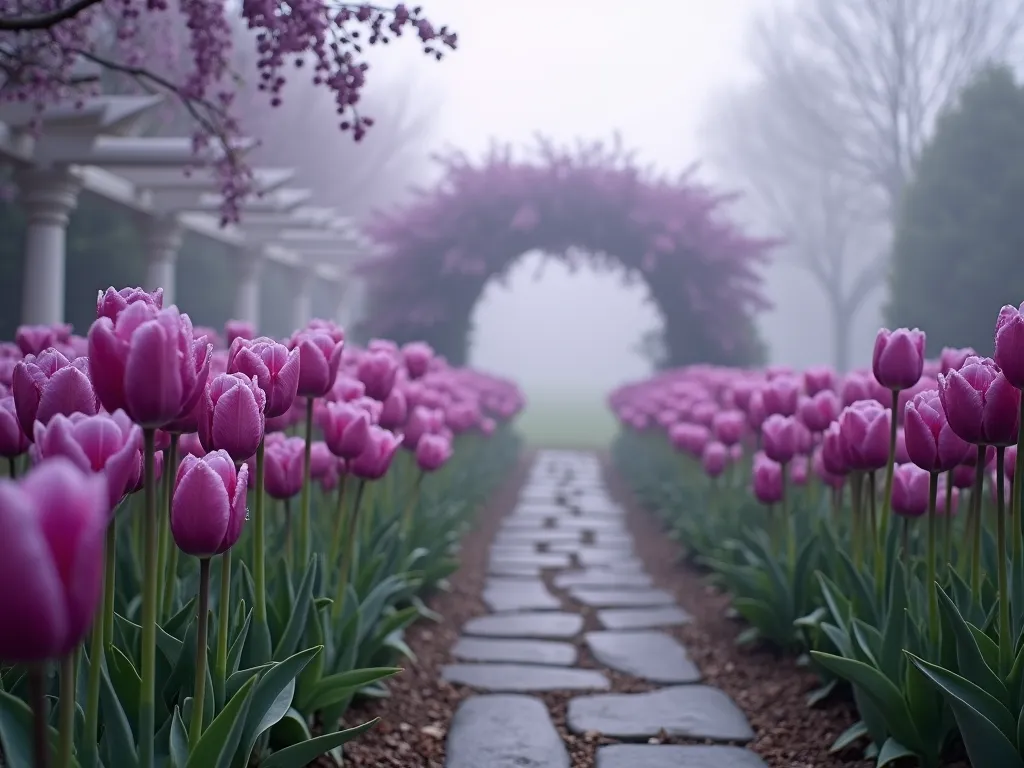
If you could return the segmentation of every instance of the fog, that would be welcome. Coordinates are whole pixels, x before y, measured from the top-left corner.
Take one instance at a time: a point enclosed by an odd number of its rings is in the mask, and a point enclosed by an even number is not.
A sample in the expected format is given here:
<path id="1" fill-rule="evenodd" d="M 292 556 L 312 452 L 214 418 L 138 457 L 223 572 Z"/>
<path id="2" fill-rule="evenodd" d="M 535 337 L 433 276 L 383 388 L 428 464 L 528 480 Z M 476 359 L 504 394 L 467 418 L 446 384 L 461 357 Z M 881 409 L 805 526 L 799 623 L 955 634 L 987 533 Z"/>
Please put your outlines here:
<path id="1" fill-rule="evenodd" d="M 718 0 L 714 2 L 647 0 L 520 0 L 514 4 L 482 0 L 431 0 L 426 6 L 432 22 L 450 24 L 460 35 L 459 49 L 438 65 L 422 62 L 414 44 L 373 55 L 377 74 L 393 78 L 415 70 L 418 90 L 438 105 L 430 140 L 434 147 L 454 147 L 480 157 L 494 139 L 527 148 L 539 133 L 560 143 L 619 137 L 643 162 L 671 175 L 699 163 L 698 177 L 743 195 L 734 208 L 737 219 L 749 233 L 780 238 L 781 244 L 765 272 L 765 294 L 775 307 L 756 318 L 771 363 L 798 366 L 831 362 L 842 368 L 864 364 L 883 317 L 892 226 L 901 196 L 937 116 L 978 68 L 991 60 L 1005 60 L 1020 28 L 1020 11 L 1000 0 L 919 0 L 897 12 L 903 37 L 927 37 L 936 61 L 921 63 L 914 82 L 899 93 L 896 112 L 878 83 L 905 82 L 897 42 L 889 52 L 879 27 L 896 21 L 868 10 L 859 0 Z M 474 364 L 516 377 L 532 398 L 599 398 L 618 383 L 646 374 L 652 365 L 637 349 L 642 336 L 659 325 L 642 285 L 624 286 L 619 275 L 582 270 L 573 274 L 558 262 L 541 266 L 540 254 L 524 254 L 505 286 L 489 284 L 475 309 L 470 358 Z M 966 44 L 960 34 L 967 25 L 973 30 Z M 417 176 L 429 184 L 429 170 Z"/>

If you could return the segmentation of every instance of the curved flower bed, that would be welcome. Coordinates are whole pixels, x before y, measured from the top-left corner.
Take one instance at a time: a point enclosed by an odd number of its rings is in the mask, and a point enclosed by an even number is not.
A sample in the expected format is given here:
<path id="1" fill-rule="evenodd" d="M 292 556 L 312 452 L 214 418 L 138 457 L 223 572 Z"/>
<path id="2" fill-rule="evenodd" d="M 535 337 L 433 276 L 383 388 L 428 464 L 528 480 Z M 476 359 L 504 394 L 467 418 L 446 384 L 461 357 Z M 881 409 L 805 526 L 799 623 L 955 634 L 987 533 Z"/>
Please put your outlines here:
<path id="1" fill-rule="evenodd" d="M 617 144 L 608 149 L 599 144 L 565 150 L 543 141 L 532 160 L 515 159 L 508 147 L 497 147 L 479 164 L 457 152 L 441 158 L 443 178 L 433 189 L 422 191 L 406 208 L 378 217 L 367 230 L 384 254 L 363 267 L 370 282 L 370 331 L 399 341 L 425 338 L 452 361 L 464 361 L 471 314 L 486 284 L 493 278 L 501 280 L 522 254 L 538 249 L 575 267 L 585 259 L 598 268 L 623 267 L 628 280 L 643 279 L 663 317 L 669 363 L 705 362 L 748 363 L 759 354 L 751 313 L 765 307 L 758 268 L 773 243 L 744 235 L 728 219 L 725 209 L 731 198 L 697 182 L 692 172 L 677 178 L 657 177 Z"/>
<path id="2" fill-rule="evenodd" d="M 1021 519 L 1021 412 L 1024 381 L 1024 312 L 1005 306 L 996 322 L 994 358 L 980 357 L 972 349 L 944 349 L 935 361 L 925 358 L 925 334 L 917 330 L 879 331 L 871 368 L 840 376 L 828 368 L 747 370 L 694 366 L 671 371 L 613 392 L 609 402 L 624 427 L 615 449 L 616 460 L 643 503 L 656 512 L 678 541 L 732 593 L 734 608 L 748 624 L 738 641 L 759 641 L 805 655 L 820 676 L 822 688 L 809 698 L 811 707 L 840 688 L 850 688 L 862 719 L 834 742 L 836 752 L 859 742 L 877 765 L 941 766 L 963 748 L 974 766 L 1024 767 L 1024 537 Z"/>
<path id="3" fill-rule="evenodd" d="M 508 381 L 449 365 L 426 344 L 373 341 L 363 350 L 345 342 L 341 328 L 316 319 L 285 341 L 257 337 L 245 323 L 229 322 L 224 335 L 196 327 L 174 307 L 163 307 L 161 293 L 110 289 L 98 299 L 97 319 L 84 338 L 65 327 L 21 327 L 14 343 L 0 344 L 0 449 L 11 475 L 0 486 L 0 764 L 15 768 L 237 767 L 300 768 L 326 754 L 341 762 L 341 746 L 373 725 L 345 719 L 354 696 L 384 696 L 398 660 L 409 655 L 402 630 L 418 618 L 432 615 L 421 599 L 457 567 L 457 542 L 478 505 L 514 460 L 519 443 L 506 424 L 524 405 L 520 391 Z"/>

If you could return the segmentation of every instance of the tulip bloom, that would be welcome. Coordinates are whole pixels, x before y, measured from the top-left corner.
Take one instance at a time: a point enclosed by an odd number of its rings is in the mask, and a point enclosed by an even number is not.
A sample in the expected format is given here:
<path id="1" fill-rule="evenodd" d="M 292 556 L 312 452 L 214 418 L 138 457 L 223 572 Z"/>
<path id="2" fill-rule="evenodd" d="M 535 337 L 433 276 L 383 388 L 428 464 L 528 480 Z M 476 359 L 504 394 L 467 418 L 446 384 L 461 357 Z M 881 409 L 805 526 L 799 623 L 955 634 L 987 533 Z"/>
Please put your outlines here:
<path id="1" fill-rule="evenodd" d="M 767 418 L 762 427 L 763 448 L 766 455 L 771 460 L 784 464 L 789 463 L 797 453 L 799 446 L 799 437 L 797 432 L 798 422 L 792 417 L 773 414 Z"/>
<path id="2" fill-rule="evenodd" d="M 21 426 L 17 417 L 15 400 L 13 396 L 0 397 L 0 456 L 10 459 L 14 458 L 24 453 L 29 449 L 30 443 Z"/>
<path id="3" fill-rule="evenodd" d="M 889 390 L 896 391 L 906 389 L 913 386 L 920 380 L 924 366 L 925 334 L 918 329 L 901 328 L 894 331 L 882 328 L 877 333 L 872 359 L 872 371 L 877 382 Z"/>
<path id="4" fill-rule="evenodd" d="M 798 405 L 798 416 L 803 423 L 812 433 L 820 433 L 827 429 L 832 422 L 837 418 L 840 408 L 840 403 L 838 395 L 830 389 L 824 389 L 809 397 L 801 398 Z"/>
<path id="5" fill-rule="evenodd" d="M 190 319 L 173 307 L 161 310 L 141 300 L 130 304 L 113 321 L 107 317 L 99 317 L 89 330 L 89 357 L 93 383 L 101 404 L 109 411 L 124 409 L 133 420 L 145 428 L 158 428 L 191 411 L 203 392 L 209 372 L 212 347 L 203 340 L 194 338 Z"/>
<path id="6" fill-rule="evenodd" d="M 405 424 L 408 410 L 406 398 L 401 388 L 395 386 L 383 402 L 378 422 L 383 428 L 397 430 Z"/>
<path id="7" fill-rule="evenodd" d="M 451 458 L 453 451 L 450 437 L 439 434 L 430 434 L 422 436 L 415 450 L 415 456 L 418 467 L 425 472 L 437 471 Z"/>
<path id="8" fill-rule="evenodd" d="M 890 409 L 884 407 L 875 400 L 863 400 L 845 408 L 838 418 L 839 432 L 844 455 L 851 470 L 866 471 L 878 470 L 886 467 L 889 460 L 889 435 L 892 415 Z"/>
<path id="9" fill-rule="evenodd" d="M 353 403 L 345 402 L 337 403 L 326 403 L 322 426 L 327 447 L 334 455 L 347 460 L 355 459 L 367 448 L 372 421 L 370 412 Z"/>
<path id="10" fill-rule="evenodd" d="M 771 505 L 783 501 L 784 489 L 782 466 L 768 457 L 763 453 L 759 453 L 754 456 L 753 467 L 753 486 L 755 495 L 762 504 Z"/>
<path id="11" fill-rule="evenodd" d="M 224 450 L 236 461 L 243 461 L 254 455 L 264 434 L 264 412 L 266 397 L 263 390 L 257 385 L 257 378 L 238 373 L 220 375 L 213 379 L 200 400 L 198 432 L 202 445 L 207 451 Z"/>
<path id="12" fill-rule="evenodd" d="M 971 347 L 960 348 L 944 347 L 940 353 L 938 373 L 944 374 L 952 370 L 958 370 L 961 368 L 968 357 L 977 357 L 977 352 Z"/>
<path id="13" fill-rule="evenodd" d="M 708 477 L 715 478 L 719 477 L 725 470 L 728 464 L 729 456 L 728 448 L 722 442 L 709 442 L 705 447 L 701 458 L 703 470 Z"/>
<path id="14" fill-rule="evenodd" d="M 224 334 L 227 345 L 231 347 L 235 339 L 240 338 L 248 340 L 254 339 L 256 334 L 256 328 L 252 323 L 241 320 L 228 320 L 225 324 Z"/>
<path id="15" fill-rule="evenodd" d="M 344 344 L 343 340 L 336 340 L 329 332 L 306 329 L 298 332 L 292 337 L 289 347 L 299 351 L 299 378 L 297 386 L 297 396 L 312 398 L 322 397 L 330 392 L 335 380 L 341 360 Z"/>
<path id="16" fill-rule="evenodd" d="M 794 377 L 786 375 L 772 380 L 761 390 L 765 411 L 769 415 L 777 414 L 784 416 L 792 416 L 796 413 L 802 384 Z"/>
<path id="17" fill-rule="evenodd" d="M 113 415 L 106 414 L 88 415 L 79 412 L 68 417 L 56 415 L 47 426 L 37 421 L 35 431 L 36 452 L 41 460 L 60 455 L 73 462 L 81 471 L 101 474 L 104 479 L 108 493 L 107 511 L 112 512 L 131 488 L 138 482 L 142 458 L 142 436 L 140 428 L 132 423 L 123 412 Z"/>
<path id="18" fill-rule="evenodd" d="M 386 474 L 391 462 L 403 439 L 391 432 L 376 426 L 372 426 L 370 432 L 366 447 L 360 455 L 347 464 L 350 473 L 364 480 L 378 480 Z"/>
<path id="19" fill-rule="evenodd" d="M 430 345 L 423 342 L 411 342 L 404 345 L 401 350 L 404 363 L 410 379 L 419 379 L 427 373 L 434 351 Z"/>
<path id="20" fill-rule="evenodd" d="M 50 348 L 35 356 L 30 355 L 15 365 L 13 372 L 13 394 L 19 422 L 26 436 L 31 440 L 34 435 L 34 425 L 37 420 L 46 425 L 55 414 L 69 415 L 78 411 L 90 415 L 98 412 L 99 404 L 90 375 L 89 359 L 81 358 L 71 361 L 58 350 Z"/>
<path id="21" fill-rule="evenodd" d="M 159 288 L 152 292 L 148 292 L 140 288 L 126 288 L 119 290 L 110 287 L 105 291 L 99 291 L 97 301 L 97 318 L 105 317 L 115 322 L 118 317 L 130 304 L 139 303 L 144 303 L 158 310 L 163 309 L 163 289 Z"/>
<path id="22" fill-rule="evenodd" d="M 209 558 L 227 551 L 238 541 L 246 515 L 246 494 L 248 467 L 244 464 L 236 471 L 234 461 L 226 451 L 216 450 L 201 458 L 186 455 L 179 466 L 175 480 L 171 505 L 170 528 L 176 544 L 185 553 L 200 558 Z"/>
<path id="23" fill-rule="evenodd" d="M 444 415 L 442 411 L 425 407 L 417 404 L 412 410 L 405 425 L 404 432 L 403 446 L 414 451 L 419 441 L 424 435 L 438 432 L 444 425 Z"/>
<path id="24" fill-rule="evenodd" d="M 289 350 L 286 346 L 264 336 L 249 342 L 245 337 L 235 337 L 228 354 L 226 370 L 230 373 L 241 373 L 249 377 L 255 377 L 259 387 L 266 395 L 265 417 L 276 418 L 288 413 L 296 399 L 300 374 L 300 353 L 298 349 Z"/>
<path id="25" fill-rule="evenodd" d="M 90 628 L 101 597 L 104 566 L 104 542 L 107 525 L 108 492 L 102 478 L 82 472 L 66 459 L 56 458 L 40 464 L 20 481 L 0 480 L 0 582 L 7 586 L 0 593 L 0 659 L 7 663 L 29 663 L 65 656 L 77 647 Z"/>
<path id="26" fill-rule="evenodd" d="M 1018 437 L 1019 403 L 1020 395 L 990 358 L 969 357 L 959 371 L 951 371 L 938 377 L 939 396 L 950 427 L 962 439 L 973 444 L 1004 446 L 1016 443 Z"/>
<path id="27" fill-rule="evenodd" d="M 947 421 L 938 390 L 928 390 L 919 394 L 906 406 L 904 434 L 907 453 L 910 461 L 927 472 L 944 472 L 952 469 L 962 463 L 974 452 L 971 446 L 954 432 Z"/>
<path id="28" fill-rule="evenodd" d="M 265 461 L 265 489 L 268 495 L 279 500 L 291 499 L 300 493 L 303 483 L 303 476 L 305 441 L 299 437 L 286 438 L 280 433 L 275 433 L 267 437 Z"/>
<path id="29" fill-rule="evenodd" d="M 357 364 L 357 377 L 365 386 L 367 395 L 382 402 L 388 397 L 394 385 L 398 370 L 398 362 L 393 353 L 382 350 L 369 350 L 362 355 Z"/>
<path id="30" fill-rule="evenodd" d="M 719 442 L 727 446 L 735 445 L 741 441 L 746 428 L 746 418 L 744 412 L 737 410 L 725 410 L 715 414 L 712 420 L 712 431 Z"/>
<path id="31" fill-rule="evenodd" d="M 892 510 L 897 514 L 907 517 L 920 517 L 928 511 L 929 505 L 929 488 L 931 473 L 911 463 L 897 466 L 894 471 L 891 504 Z"/>

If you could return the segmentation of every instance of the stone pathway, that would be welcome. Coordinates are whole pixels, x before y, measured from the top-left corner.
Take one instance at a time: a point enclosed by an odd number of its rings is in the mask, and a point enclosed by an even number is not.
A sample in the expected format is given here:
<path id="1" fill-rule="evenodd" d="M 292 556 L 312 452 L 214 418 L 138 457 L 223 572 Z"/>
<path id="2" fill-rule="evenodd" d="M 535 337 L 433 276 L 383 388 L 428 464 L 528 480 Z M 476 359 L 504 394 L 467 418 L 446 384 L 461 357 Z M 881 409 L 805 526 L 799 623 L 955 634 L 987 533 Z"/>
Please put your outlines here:
<path id="1" fill-rule="evenodd" d="M 550 691 L 579 691 L 568 704 L 567 727 L 574 733 L 595 732 L 623 743 L 598 748 L 595 768 L 766 768 L 761 758 L 740 746 L 754 737 L 746 717 L 724 692 L 700 683 L 701 676 L 682 645 L 663 628 L 686 623 L 690 618 L 667 592 L 656 588 L 635 555 L 623 512 L 606 493 L 595 456 L 581 452 L 541 451 L 517 505 L 503 524 L 490 550 L 489 573 L 482 599 L 493 613 L 468 621 L 451 654 L 458 660 L 441 671 L 445 679 L 481 692 L 463 701 L 453 719 L 447 741 L 447 768 L 570 768 L 570 757 L 542 699 L 532 694 Z M 600 670 L 577 667 L 578 647 L 584 645 L 603 667 L 663 686 L 647 693 L 612 694 L 610 679 Z M 566 592 L 579 608 L 595 609 L 602 630 L 584 633 L 584 615 L 566 611 L 546 583 Z M 663 734 L 717 745 L 688 746 L 647 743 Z M 555 574 L 551 582 L 541 578 L 546 571 Z"/>

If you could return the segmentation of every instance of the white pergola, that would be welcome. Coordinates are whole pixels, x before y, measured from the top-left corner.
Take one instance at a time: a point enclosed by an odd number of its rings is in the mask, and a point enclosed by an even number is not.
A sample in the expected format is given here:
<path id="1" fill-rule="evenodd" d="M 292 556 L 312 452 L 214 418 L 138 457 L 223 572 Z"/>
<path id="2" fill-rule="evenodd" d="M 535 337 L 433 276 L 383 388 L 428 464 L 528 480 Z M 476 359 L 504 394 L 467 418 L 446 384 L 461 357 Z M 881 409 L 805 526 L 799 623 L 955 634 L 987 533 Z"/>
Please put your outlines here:
<path id="1" fill-rule="evenodd" d="M 40 113 L 28 104 L 0 104 L 0 159 L 13 165 L 21 203 L 27 216 L 22 322 L 31 324 L 62 323 L 65 290 L 66 228 L 83 188 L 118 203 L 141 218 L 146 244 L 147 288 L 163 287 L 167 302 L 174 302 L 177 258 L 184 232 L 189 229 L 229 246 L 239 274 L 234 301 L 234 316 L 259 326 L 261 265 L 269 261 L 290 267 L 296 276 L 291 312 L 297 327 L 311 319 L 311 284 L 318 279 L 337 283 L 340 297 L 351 278 L 347 265 L 360 255 L 351 227 L 331 209 L 309 206 L 310 191 L 285 187 L 295 177 L 292 168 L 258 168 L 253 171 L 257 194 L 244 205 L 242 226 L 220 227 L 217 215 L 222 201 L 206 157 L 195 158 L 190 138 L 148 138 L 133 136 L 142 117 L 161 102 L 159 97 L 101 96 L 80 105 L 56 106 Z M 351 308 L 339 301 L 339 314 L 351 315 Z M 246 139 L 237 148 L 244 152 L 254 144 Z"/>

